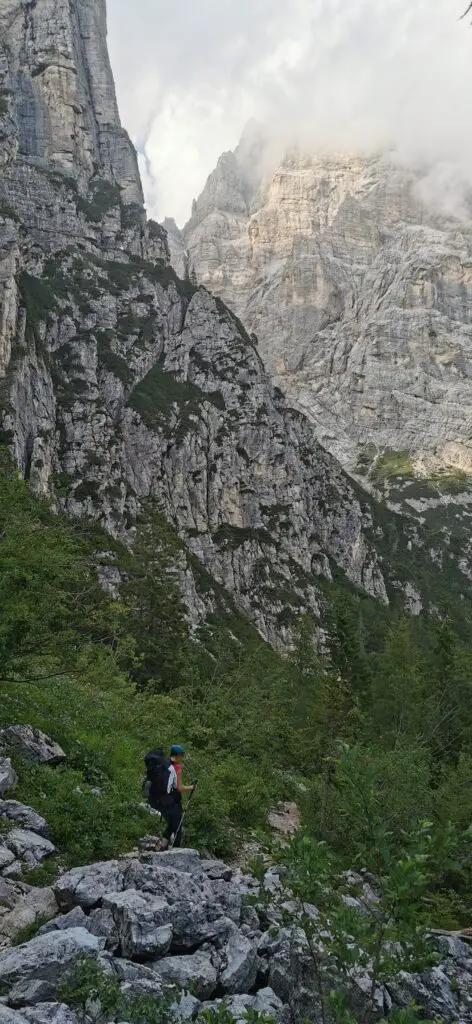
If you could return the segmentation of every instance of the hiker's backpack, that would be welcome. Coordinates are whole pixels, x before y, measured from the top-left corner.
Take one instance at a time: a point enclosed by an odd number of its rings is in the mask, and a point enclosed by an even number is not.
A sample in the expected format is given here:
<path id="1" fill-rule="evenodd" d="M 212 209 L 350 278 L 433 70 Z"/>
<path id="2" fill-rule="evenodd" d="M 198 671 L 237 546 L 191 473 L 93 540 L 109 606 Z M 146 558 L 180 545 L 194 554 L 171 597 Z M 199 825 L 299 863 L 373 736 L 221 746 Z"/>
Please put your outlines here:
<path id="1" fill-rule="evenodd" d="M 149 799 L 149 797 L 158 802 L 164 804 L 170 801 L 172 792 L 175 788 L 176 782 L 175 770 L 169 757 L 166 757 L 160 749 L 149 753 L 145 756 L 146 776 L 143 786 L 144 795 Z"/>

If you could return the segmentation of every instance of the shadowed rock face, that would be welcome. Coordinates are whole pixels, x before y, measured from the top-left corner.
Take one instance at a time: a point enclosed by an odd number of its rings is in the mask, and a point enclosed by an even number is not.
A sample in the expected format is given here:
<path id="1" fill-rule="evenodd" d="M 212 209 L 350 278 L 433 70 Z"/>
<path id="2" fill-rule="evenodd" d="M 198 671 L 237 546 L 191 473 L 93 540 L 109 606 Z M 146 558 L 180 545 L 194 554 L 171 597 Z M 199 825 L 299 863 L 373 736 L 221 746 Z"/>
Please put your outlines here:
<path id="1" fill-rule="evenodd" d="M 234 309 L 250 331 L 256 332 L 264 364 L 289 397 L 314 422 L 318 438 L 351 471 L 365 445 L 410 451 L 414 457 L 437 466 L 452 466 L 472 474 L 472 208 L 469 222 L 444 217 L 422 202 L 422 174 L 405 170 L 381 158 L 289 156 L 248 195 L 247 165 L 238 151 L 223 155 L 196 204 L 192 216 L 180 237 L 173 231 L 169 236 L 176 263 L 184 250 L 190 272 Z"/>

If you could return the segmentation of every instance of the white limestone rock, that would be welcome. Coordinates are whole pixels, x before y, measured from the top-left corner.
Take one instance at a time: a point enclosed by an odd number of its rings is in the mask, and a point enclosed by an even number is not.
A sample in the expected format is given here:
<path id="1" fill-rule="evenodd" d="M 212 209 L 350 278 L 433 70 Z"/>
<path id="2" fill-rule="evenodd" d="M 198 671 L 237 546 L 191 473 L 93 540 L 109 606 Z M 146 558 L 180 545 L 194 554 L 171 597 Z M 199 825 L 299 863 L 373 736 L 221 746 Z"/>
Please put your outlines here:
<path id="1" fill-rule="evenodd" d="M 43 732 L 28 725 L 14 725 L 0 730 L 0 748 L 3 746 L 15 748 L 21 756 L 38 764 L 49 764 L 53 765 L 61 763 L 66 759 L 66 755 L 60 746 Z"/>
<path id="2" fill-rule="evenodd" d="M 47 857 L 51 855 L 55 852 L 55 846 L 51 841 L 36 833 L 23 829 L 16 828 L 8 832 L 5 838 L 5 845 L 15 854 L 18 859 L 22 861 L 29 867 L 35 867 Z"/>
<path id="3" fill-rule="evenodd" d="M 15 787 L 18 781 L 18 777 L 11 763 L 11 759 L 6 757 L 0 756 L 0 797 L 7 791 Z"/>
<path id="4" fill-rule="evenodd" d="M 106 894 L 103 900 L 103 909 L 111 911 L 117 929 L 122 955 L 126 958 L 134 958 L 149 959 L 156 955 L 163 955 L 170 947 L 173 933 L 170 921 L 170 909 L 167 900 L 131 889 L 120 892 Z"/>
<path id="5" fill-rule="evenodd" d="M 44 980 L 53 983 L 64 977 L 64 971 L 84 956 L 98 957 L 101 948 L 99 940 L 83 928 L 74 928 L 66 931 L 60 931 L 46 935 L 38 935 L 26 943 L 0 952 L 0 984 L 12 986 L 19 981 Z"/>
<path id="6" fill-rule="evenodd" d="M 76 905 L 88 910 L 98 905 L 106 893 L 120 891 L 123 887 L 123 873 L 120 863 L 116 860 L 75 868 L 59 877 L 53 887 L 58 904 L 62 910 L 69 910 Z"/>
<path id="7" fill-rule="evenodd" d="M 50 829 L 48 824 L 44 818 L 33 809 L 14 800 L 0 800 L 0 818 L 13 822 L 22 828 L 35 833 L 46 838 L 50 838 Z"/>
<path id="8" fill-rule="evenodd" d="M 174 985 L 181 989 L 189 989 L 198 999 L 205 1000 L 210 999 L 217 986 L 217 972 L 211 960 L 211 950 L 206 949 L 197 951 L 190 955 L 180 955 L 166 957 L 152 964 L 153 971 L 162 981 Z"/>

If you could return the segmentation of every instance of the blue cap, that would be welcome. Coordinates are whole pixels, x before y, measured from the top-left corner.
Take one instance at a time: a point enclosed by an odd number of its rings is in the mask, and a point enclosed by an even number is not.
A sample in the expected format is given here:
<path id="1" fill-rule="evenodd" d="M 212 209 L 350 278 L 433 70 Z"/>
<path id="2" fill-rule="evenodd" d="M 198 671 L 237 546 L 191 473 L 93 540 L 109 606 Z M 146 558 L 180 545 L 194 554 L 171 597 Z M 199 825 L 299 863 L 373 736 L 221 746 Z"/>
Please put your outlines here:
<path id="1" fill-rule="evenodd" d="M 183 747 L 179 744 L 173 744 L 170 749 L 170 752 L 171 756 L 174 755 L 184 755 L 185 751 Z"/>

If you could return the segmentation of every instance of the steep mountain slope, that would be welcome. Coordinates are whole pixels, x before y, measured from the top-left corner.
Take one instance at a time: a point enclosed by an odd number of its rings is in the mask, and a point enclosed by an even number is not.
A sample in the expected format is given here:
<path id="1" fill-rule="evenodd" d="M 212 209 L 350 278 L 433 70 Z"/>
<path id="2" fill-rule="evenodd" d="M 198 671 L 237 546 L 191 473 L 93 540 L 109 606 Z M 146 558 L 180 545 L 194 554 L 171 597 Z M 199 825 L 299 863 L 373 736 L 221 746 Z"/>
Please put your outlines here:
<path id="1" fill-rule="evenodd" d="M 447 469 L 472 474 L 472 203 L 465 221 L 441 215 L 423 201 L 428 181 L 426 172 L 409 172 L 380 157 L 367 158 L 289 155 L 256 186 L 249 179 L 244 147 L 223 155 L 206 185 L 181 236 L 173 229 L 169 234 L 176 262 L 181 268 L 185 252 L 190 274 L 225 300 L 257 336 L 264 364 L 292 401 L 314 420 L 317 437 L 351 471 L 371 465 L 384 450 L 407 451 L 423 473 Z"/>
<path id="2" fill-rule="evenodd" d="M 35 5 L 4 0 L 0 4 L 0 327 L 0 388 L 2 439 L 11 449 L 25 477 L 37 491 L 54 493 L 58 509 L 98 520 L 110 534 L 132 542 L 143 499 L 151 498 L 185 542 L 183 586 L 194 623 L 214 607 L 214 587 L 225 587 L 266 638 L 277 644 L 287 638 L 287 628 L 303 608 L 319 613 L 325 581 L 336 575 L 386 602 L 409 578 L 409 567 L 389 566 L 384 530 L 373 507 L 352 487 L 336 462 L 313 438 L 310 424 L 298 413 L 292 412 L 267 375 L 253 343 L 234 316 L 204 290 L 178 278 L 169 265 L 165 232 L 145 217 L 135 153 L 120 124 L 106 48 L 105 3 L 88 0 L 39 0 Z M 395 525 L 402 551 L 410 544 L 431 545 Z"/>

